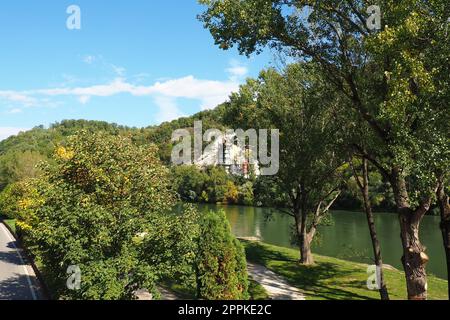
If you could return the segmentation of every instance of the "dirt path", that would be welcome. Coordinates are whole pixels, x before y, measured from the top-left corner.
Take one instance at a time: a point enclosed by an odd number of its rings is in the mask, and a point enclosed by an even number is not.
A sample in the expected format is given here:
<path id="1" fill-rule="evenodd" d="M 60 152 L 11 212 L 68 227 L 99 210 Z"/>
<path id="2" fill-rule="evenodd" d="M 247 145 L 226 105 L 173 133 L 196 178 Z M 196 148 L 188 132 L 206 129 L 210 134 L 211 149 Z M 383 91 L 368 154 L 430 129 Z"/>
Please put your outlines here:
<path id="1" fill-rule="evenodd" d="M 265 289 L 268 293 L 270 298 L 274 300 L 305 300 L 305 295 L 301 291 L 287 283 L 282 277 L 276 274 L 263 266 L 250 263 L 247 263 L 248 267 L 248 271 L 253 280 L 261 284 Z"/>

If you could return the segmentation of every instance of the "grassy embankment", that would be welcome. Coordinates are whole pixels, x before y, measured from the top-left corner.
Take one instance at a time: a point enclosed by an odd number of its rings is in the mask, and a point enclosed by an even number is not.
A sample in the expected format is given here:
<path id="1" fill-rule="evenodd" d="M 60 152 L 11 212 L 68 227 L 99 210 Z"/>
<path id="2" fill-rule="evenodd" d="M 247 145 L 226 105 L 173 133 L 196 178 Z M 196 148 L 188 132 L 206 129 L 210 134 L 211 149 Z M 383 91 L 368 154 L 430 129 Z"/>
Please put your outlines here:
<path id="1" fill-rule="evenodd" d="M 315 255 L 316 266 L 302 266 L 298 264 L 298 251 L 291 249 L 278 247 L 262 243 L 250 242 L 243 242 L 246 250 L 248 260 L 264 266 L 283 277 L 292 285 L 299 288 L 306 296 L 307 300 L 356 300 L 379 299 L 379 292 L 367 290 L 367 269 L 368 265 L 346 261 L 334 258 Z M 401 270 L 385 270 L 385 276 L 391 299 L 396 300 L 406 299 L 406 288 L 404 274 Z M 438 278 L 430 275 L 428 279 L 429 300 L 447 300 L 447 281 Z"/>

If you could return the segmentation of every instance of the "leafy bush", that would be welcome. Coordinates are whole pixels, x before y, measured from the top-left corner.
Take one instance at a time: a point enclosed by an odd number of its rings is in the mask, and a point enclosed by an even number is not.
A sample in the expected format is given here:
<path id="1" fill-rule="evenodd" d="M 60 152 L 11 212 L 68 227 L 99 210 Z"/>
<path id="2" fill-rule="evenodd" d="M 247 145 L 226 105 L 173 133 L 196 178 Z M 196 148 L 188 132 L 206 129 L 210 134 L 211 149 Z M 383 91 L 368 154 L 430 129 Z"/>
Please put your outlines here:
<path id="1" fill-rule="evenodd" d="M 154 290 L 156 282 L 163 277 L 178 273 L 189 272 L 195 253 L 194 246 L 196 213 L 192 208 L 179 215 L 170 213 L 177 199 L 170 185 L 168 170 L 159 162 L 156 147 L 139 147 L 133 144 L 129 138 L 98 133 L 81 132 L 78 136 L 71 137 L 66 146 L 58 148 L 54 157 L 55 165 L 44 167 L 44 176 L 39 182 L 38 190 L 43 200 L 36 213 L 38 218 L 32 227 L 29 240 L 33 243 L 49 277 L 56 280 L 54 285 L 57 297 L 69 299 L 133 299 L 136 289 Z M 69 290 L 66 285 L 68 266 L 78 266 L 81 270 L 81 290 Z"/>
<path id="2" fill-rule="evenodd" d="M 196 262 L 197 289 L 199 298 L 209 300 L 246 300 L 249 298 L 248 291 L 248 279 L 245 253 L 243 247 L 231 233 L 230 226 L 223 211 L 217 212 L 210 212 L 202 217 Z"/>
<path id="3" fill-rule="evenodd" d="M 31 225 L 35 223 L 36 219 L 36 211 L 42 202 L 35 184 L 36 184 L 36 180 L 24 180 L 26 181 L 17 182 L 10 185 L 0 193 L 0 213 L 9 218 L 17 220 L 17 227 L 20 234 L 23 232 L 31 229 Z"/>

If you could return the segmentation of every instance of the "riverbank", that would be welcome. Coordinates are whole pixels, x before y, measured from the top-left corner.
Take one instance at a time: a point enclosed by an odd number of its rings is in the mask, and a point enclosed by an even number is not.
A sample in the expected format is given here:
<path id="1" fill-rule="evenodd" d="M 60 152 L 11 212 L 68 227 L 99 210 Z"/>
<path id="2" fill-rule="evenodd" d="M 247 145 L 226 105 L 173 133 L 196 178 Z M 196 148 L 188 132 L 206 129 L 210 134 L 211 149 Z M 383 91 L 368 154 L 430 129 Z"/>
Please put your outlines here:
<path id="1" fill-rule="evenodd" d="M 372 243 L 367 225 L 367 220 L 365 212 L 331 211 L 327 224 L 319 227 L 319 235 L 313 245 L 313 252 L 325 256 L 361 263 L 371 264 L 373 259 Z M 241 238 L 258 238 L 266 243 L 277 246 L 296 249 L 292 244 L 292 231 L 293 218 L 274 209 L 234 206 L 219 206 L 210 205 L 198 207 L 204 211 L 223 209 L 226 213 L 235 236 Z M 440 217 L 426 216 L 421 223 L 420 241 L 427 249 L 427 254 L 430 258 L 427 268 L 428 273 L 445 280 L 447 276 L 445 253 L 443 249 L 442 235 L 440 231 Z M 401 258 L 403 251 L 400 236 L 400 227 L 397 215 L 388 213 L 375 213 L 374 217 L 378 235 L 381 244 L 384 263 L 391 265 L 398 269 L 402 269 Z"/>
<path id="2" fill-rule="evenodd" d="M 357 263 L 319 255 L 315 255 L 316 265 L 312 266 L 302 266 L 298 264 L 298 250 L 284 248 L 257 242 L 243 241 L 246 251 L 248 261 L 261 265 L 281 276 L 291 285 L 302 291 L 305 295 L 307 300 L 356 300 L 379 299 L 379 292 L 367 289 L 367 264 Z M 385 270 L 385 276 L 390 295 L 392 300 L 404 300 L 406 296 L 406 289 L 404 273 L 398 270 Z M 438 278 L 430 275 L 428 279 L 429 300 L 447 300 L 447 281 Z"/>

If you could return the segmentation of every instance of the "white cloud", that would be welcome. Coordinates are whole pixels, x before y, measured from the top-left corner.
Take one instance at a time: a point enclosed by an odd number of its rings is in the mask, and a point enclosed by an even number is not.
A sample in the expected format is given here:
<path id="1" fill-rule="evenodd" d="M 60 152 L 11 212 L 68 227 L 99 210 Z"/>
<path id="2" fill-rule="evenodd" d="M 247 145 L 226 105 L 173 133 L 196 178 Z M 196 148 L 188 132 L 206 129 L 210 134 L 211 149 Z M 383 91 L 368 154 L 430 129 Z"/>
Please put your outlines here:
<path id="1" fill-rule="evenodd" d="M 89 96 L 80 96 L 78 99 L 80 103 L 84 105 L 88 103 L 89 102 L 91 97 Z"/>
<path id="2" fill-rule="evenodd" d="M 126 71 L 126 69 L 122 67 L 111 64 L 111 68 L 112 68 L 114 73 L 119 76 L 121 77 L 125 75 Z"/>
<path id="3" fill-rule="evenodd" d="M 7 113 L 10 114 L 18 114 L 23 112 L 23 110 L 19 108 L 15 108 L 8 110 Z"/>
<path id="4" fill-rule="evenodd" d="M 230 63 L 230 67 L 226 69 L 226 71 L 229 75 L 231 81 L 236 82 L 244 78 L 248 75 L 249 71 L 248 68 L 238 61 L 233 59 Z"/>
<path id="5" fill-rule="evenodd" d="M 87 55 L 83 57 L 83 62 L 87 63 L 88 64 L 93 64 L 97 59 L 97 57 L 93 55 Z"/>
<path id="6" fill-rule="evenodd" d="M 238 91 L 240 84 L 248 73 L 248 68 L 236 61 L 231 61 L 230 66 L 226 71 L 229 76 L 228 80 L 221 81 L 215 80 L 199 79 L 191 75 L 175 79 L 167 79 L 158 81 L 153 84 L 147 86 L 139 84 L 135 81 L 131 82 L 121 76 L 127 71 L 123 68 L 111 65 L 118 76 L 112 81 L 107 83 L 88 86 L 63 86 L 46 89 L 39 89 L 23 91 L 0 91 L 0 99 L 19 104 L 23 106 L 48 105 L 53 101 L 52 98 L 63 96 L 71 96 L 77 99 L 82 104 L 88 103 L 92 97 L 109 97 L 121 94 L 128 94 L 134 96 L 147 96 L 152 97 L 158 106 L 164 106 L 165 112 L 157 115 L 162 119 L 167 120 L 182 114 L 176 105 L 176 99 L 191 99 L 200 101 L 200 106 L 203 110 L 213 108 L 226 101 L 231 93 Z M 102 58 L 97 58 L 93 56 L 86 56 L 84 60 L 88 63 L 93 63 L 96 59 L 102 62 Z M 13 107 L 18 108 L 15 104 Z"/>
<path id="7" fill-rule="evenodd" d="M 23 106 L 27 106 L 27 107 L 35 105 L 36 101 L 37 100 L 33 98 L 25 93 L 22 93 L 14 91 L 0 91 L 0 98 L 1 100 L 5 100 L 9 102 L 13 102 L 22 104 Z"/>
<path id="8" fill-rule="evenodd" d="M 72 88 L 66 87 L 25 91 L 20 92 L 0 91 L 0 96 L 8 100 L 18 102 L 22 102 L 26 105 L 40 97 L 74 96 L 83 104 L 87 103 L 91 97 L 108 97 L 120 94 L 129 94 L 135 96 L 163 96 L 171 98 L 182 98 L 200 100 L 202 108 L 213 108 L 218 104 L 225 101 L 233 91 L 237 91 L 239 87 L 239 83 L 230 80 L 226 81 L 220 81 L 197 79 L 193 76 L 185 77 L 156 83 L 149 86 L 136 85 L 128 82 L 122 78 L 117 78 L 110 83 L 85 87 L 76 87 Z"/>
<path id="9" fill-rule="evenodd" d="M 162 96 L 158 96 L 154 98 L 155 103 L 159 106 L 159 111 L 156 116 L 156 121 L 161 123 L 174 120 L 178 118 L 186 116 L 181 112 L 181 111 L 176 104 L 175 99 L 168 97 Z"/>
<path id="10" fill-rule="evenodd" d="M 113 72 L 115 74 L 120 77 L 124 76 L 126 72 L 125 68 L 108 62 L 102 55 L 85 55 L 82 59 L 83 62 L 89 65 L 98 65 L 103 68 Z"/>
<path id="11" fill-rule="evenodd" d="M 5 127 L 0 127 L 0 141 L 1 141 L 11 136 L 16 135 L 20 132 L 30 130 L 28 129 L 23 128 Z"/>

